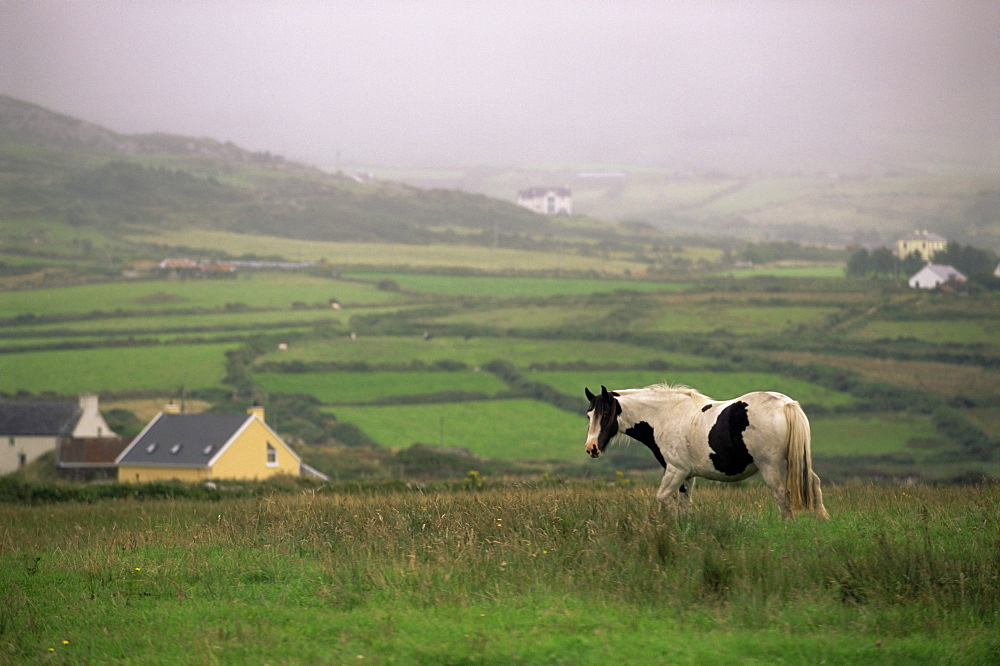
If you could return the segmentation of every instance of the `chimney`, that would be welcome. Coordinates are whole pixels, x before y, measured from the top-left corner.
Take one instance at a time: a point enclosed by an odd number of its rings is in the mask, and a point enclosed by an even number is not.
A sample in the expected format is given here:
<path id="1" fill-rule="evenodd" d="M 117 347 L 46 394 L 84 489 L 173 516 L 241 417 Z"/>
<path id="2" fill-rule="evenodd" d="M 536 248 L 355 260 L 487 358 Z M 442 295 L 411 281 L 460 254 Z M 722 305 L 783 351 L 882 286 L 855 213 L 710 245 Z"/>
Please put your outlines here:
<path id="1" fill-rule="evenodd" d="M 78 400 L 79 406 L 84 413 L 89 413 L 91 414 L 98 413 L 98 395 L 93 393 L 85 393 L 79 395 Z"/>
<path id="2" fill-rule="evenodd" d="M 253 405 L 246 410 L 248 415 L 256 416 L 261 422 L 264 422 L 265 411 L 263 406 L 257 404 Z"/>
<path id="3" fill-rule="evenodd" d="M 176 415 L 181 414 L 181 407 L 177 404 L 172 401 L 168 404 L 163 406 L 162 411 L 165 414 Z"/>

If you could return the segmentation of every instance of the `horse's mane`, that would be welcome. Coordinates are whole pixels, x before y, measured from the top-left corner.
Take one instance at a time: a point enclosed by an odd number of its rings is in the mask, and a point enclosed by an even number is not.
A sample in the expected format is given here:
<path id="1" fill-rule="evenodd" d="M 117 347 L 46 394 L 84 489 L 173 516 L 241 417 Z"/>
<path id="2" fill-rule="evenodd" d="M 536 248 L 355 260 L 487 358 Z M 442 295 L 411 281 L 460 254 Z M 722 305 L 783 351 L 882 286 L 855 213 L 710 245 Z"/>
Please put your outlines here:
<path id="1" fill-rule="evenodd" d="M 697 390 L 682 384 L 659 383 L 640 388 L 630 389 L 619 391 L 623 394 L 630 392 L 646 392 L 677 395 L 686 397 L 698 404 L 705 403 L 713 400 Z M 619 432 L 612 438 L 611 443 L 619 445 L 625 445 L 630 444 L 636 440 L 623 432 Z"/>
<path id="2" fill-rule="evenodd" d="M 699 391 L 683 384 L 677 384 L 661 383 L 648 386 L 641 390 L 648 390 L 652 391 L 676 393 L 686 395 L 694 399 L 712 400 Z"/>

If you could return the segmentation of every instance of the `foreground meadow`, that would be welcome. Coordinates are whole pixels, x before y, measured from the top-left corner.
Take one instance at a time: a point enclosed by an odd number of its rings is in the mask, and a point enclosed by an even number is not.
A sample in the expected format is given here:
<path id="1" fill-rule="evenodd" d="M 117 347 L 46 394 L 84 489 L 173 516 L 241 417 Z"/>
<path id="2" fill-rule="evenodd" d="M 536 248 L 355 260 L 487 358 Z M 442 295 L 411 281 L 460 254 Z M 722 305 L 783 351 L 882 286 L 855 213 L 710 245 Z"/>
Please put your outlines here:
<path id="1" fill-rule="evenodd" d="M 550 663 L 994 663 L 1000 647 L 1000 540 L 1000 487 L 963 488 L 831 486 L 825 491 L 833 522 L 821 523 L 808 516 L 783 524 L 763 487 L 698 487 L 694 514 L 677 520 L 656 507 L 650 486 L 547 482 L 495 488 L 472 474 L 464 488 L 435 491 L 341 488 L 247 499 L 105 501 L 4 507 L 0 549 L 0 661 L 11 663 L 65 662 L 168 663 Z"/>

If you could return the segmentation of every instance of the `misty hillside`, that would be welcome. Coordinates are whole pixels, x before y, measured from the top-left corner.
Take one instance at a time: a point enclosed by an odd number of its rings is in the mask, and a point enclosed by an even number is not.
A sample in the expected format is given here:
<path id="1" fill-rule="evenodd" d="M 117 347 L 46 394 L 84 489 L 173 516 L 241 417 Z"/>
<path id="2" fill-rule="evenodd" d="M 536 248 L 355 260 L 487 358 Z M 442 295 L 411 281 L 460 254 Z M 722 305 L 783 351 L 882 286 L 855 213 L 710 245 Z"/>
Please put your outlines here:
<path id="1" fill-rule="evenodd" d="M 426 190 L 401 184 L 331 174 L 266 153 L 254 153 L 210 139 L 156 134 L 127 135 L 0 95 L 0 207 L 5 223 L 48 221 L 111 236 L 150 230 L 204 228 L 311 240 L 388 241 L 407 243 L 455 242 L 457 229 L 463 242 L 486 242 L 497 233 L 517 234 L 548 229 L 555 223 L 513 204 L 484 196 L 443 190 Z"/>

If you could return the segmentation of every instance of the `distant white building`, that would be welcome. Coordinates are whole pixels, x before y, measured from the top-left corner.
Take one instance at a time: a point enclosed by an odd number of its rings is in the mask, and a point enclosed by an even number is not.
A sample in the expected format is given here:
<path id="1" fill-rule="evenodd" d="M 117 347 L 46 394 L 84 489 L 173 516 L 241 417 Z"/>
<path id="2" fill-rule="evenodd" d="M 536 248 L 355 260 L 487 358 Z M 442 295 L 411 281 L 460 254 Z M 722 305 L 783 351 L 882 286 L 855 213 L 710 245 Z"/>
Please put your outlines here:
<path id="1" fill-rule="evenodd" d="M 541 214 L 548 215 L 556 215 L 561 214 L 572 215 L 572 198 L 570 189 L 566 187 L 536 187 L 519 191 L 517 197 L 517 204 Z"/>
<path id="2" fill-rule="evenodd" d="M 912 288 L 927 289 L 933 289 L 945 283 L 952 281 L 959 283 L 964 283 L 967 279 L 962 273 L 953 267 L 948 265 L 928 264 L 908 280 L 908 284 Z"/>
<path id="3" fill-rule="evenodd" d="M 924 261 L 930 262 L 936 252 L 947 250 L 947 239 L 940 235 L 926 230 L 916 230 L 895 241 L 898 259 L 904 259 L 914 253 L 919 254 Z"/>

